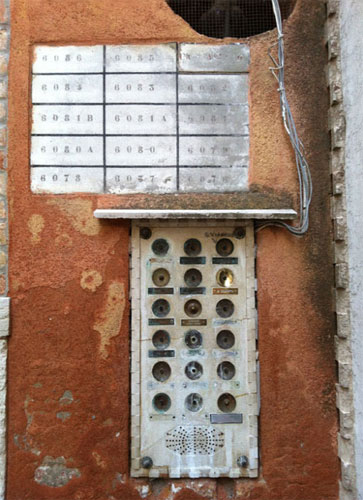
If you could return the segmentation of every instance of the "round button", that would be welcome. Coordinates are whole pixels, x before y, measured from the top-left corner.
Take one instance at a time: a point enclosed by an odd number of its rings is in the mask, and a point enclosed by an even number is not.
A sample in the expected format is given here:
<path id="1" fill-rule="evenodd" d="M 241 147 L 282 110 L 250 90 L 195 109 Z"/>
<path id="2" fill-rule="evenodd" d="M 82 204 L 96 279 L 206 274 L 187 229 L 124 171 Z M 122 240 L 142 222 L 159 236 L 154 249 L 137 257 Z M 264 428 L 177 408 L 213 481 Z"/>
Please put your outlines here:
<path id="1" fill-rule="evenodd" d="M 156 286 L 161 287 L 165 286 L 169 283 L 170 279 L 170 275 L 168 271 L 167 270 L 163 268 L 159 268 L 154 271 L 152 276 L 152 280 Z"/>
<path id="2" fill-rule="evenodd" d="M 191 393 L 186 397 L 185 402 L 185 407 L 190 411 L 195 412 L 199 411 L 202 407 L 203 403 L 203 399 L 201 395 L 197 393 Z"/>
<path id="3" fill-rule="evenodd" d="M 187 316 L 192 317 L 196 317 L 200 315 L 202 311 L 202 307 L 200 302 L 198 300 L 192 299 L 185 303 L 184 310 Z"/>
<path id="4" fill-rule="evenodd" d="M 155 316 L 160 317 L 164 317 L 168 315 L 170 311 L 170 306 L 168 301 L 164 299 L 159 299 L 154 302 L 152 306 L 152 310 Z"/>
<path id="5" fill-rule="evenodd" d="M 199 240 L 192 238 L 186 241 L 184 245 L 184 249 L 185 253 L 189 256 L 197 256 L 200 254 L 202 246 Z"/>
<path id="6" fill-rule="evenodd" d="M 170 377 L 171 373 L 171 369 L 167 362 L 159 362 L 154 365 L 154 366 L 152 370 L 152 373 L 155 379 L 161 382 L 165 381 Z"/>
<path id="7" fill-rule="evenodd" d="M 166 394 L 164 393 L 159 393 L 153 398 L 153 402 L 152 402 L 154 409 L 162 413 L 163 413 L 169 410 L 171 405 L 171 401 L 170 397 Z"/>
<path id="8" fill-rule="evenodd" d="M 195 361 L 192 361 L 186 365 L 185 372 L 185 373 L 188 378 L 192 380 L 196 380 L 200 378 L 202 376 L 203 372 L 203 368 L 201 364 Z"/>
<path id="9" fill-rule="evenodd" d="M 223 257 L 226 257 L 233 253 L 234 247 L 233 242 L 229 239 L 225 238 L 222 238 L 217 242 L 216 246 L 216 250 L 219 255 Z"/>
<path id="10" fill-rule="evenodd" d="M 233 412 L 236 407 L 236 402 L 235 397 L 228 393 L 223 393 L 218 399 L 218 406 L 221 411 L 225 413 L 228 413 Z"/>

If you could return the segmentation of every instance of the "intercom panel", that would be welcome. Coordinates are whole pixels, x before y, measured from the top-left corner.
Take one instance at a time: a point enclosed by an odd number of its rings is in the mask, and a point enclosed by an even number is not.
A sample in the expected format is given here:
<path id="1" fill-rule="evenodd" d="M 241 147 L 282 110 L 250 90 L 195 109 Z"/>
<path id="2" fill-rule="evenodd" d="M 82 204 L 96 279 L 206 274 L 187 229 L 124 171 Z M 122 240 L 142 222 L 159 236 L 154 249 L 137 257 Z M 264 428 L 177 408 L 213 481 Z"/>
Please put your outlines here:
<path id="1" fill-rule="evenodd" d="M 164 477 L 256 477 L 258 472 L 257 423 L 258 405 L 257 400 L 255 278 L 253 224 L 239 221 L 170 221 L 134 221 L 132 229 L 132 261 L 131 284 L 132 318 L 132 429 L 131 472 L 133 476 Z"/>

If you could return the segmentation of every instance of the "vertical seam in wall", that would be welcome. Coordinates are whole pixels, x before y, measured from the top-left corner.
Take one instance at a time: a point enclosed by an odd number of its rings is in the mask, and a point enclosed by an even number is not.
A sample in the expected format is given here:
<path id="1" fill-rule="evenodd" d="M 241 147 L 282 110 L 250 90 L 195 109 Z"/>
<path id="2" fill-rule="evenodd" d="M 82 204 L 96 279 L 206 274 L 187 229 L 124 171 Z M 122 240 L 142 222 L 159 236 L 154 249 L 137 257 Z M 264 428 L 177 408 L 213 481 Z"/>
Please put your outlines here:
<path id="1" fill-rule="evenodd" d="M 355 461 L 353 386 L 352 369 L 349 278 L 348 257 L 345 170 L 345 117 L 344 113 L 341 70 L 339 7 L 339 0 L 326 0 L 327 13 L 326 28 L 326 41 L 328 53 L 327 74 L 327 84 L 330 98 L 329 119 L 329 129 L 331 141 L 330 148 L 330 170 L 332 183 L 331 202 L 331 212 L 333 227 L 333 239 L 335 282 L 336 335 L 335 339 L 338 374 L 338 382 L 336 387 L 337 405 L 339 415 L 338 454 L 341 464 L 340 500 L 357 500 Z"/>

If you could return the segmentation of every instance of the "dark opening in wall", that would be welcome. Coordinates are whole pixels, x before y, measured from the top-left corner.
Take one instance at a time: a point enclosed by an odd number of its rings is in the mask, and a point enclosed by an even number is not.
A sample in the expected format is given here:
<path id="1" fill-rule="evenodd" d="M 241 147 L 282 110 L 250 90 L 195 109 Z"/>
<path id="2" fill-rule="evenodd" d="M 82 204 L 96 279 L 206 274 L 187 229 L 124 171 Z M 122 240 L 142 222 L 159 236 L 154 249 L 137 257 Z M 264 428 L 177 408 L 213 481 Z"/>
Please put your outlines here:
<path id="1" fill-rule="evenodd" d="M 251 36 L 274 29 L 276 25 L 271 0 L 166 0 L 175 13 L 182 17 L 196 31 L 207 36 L 217 38 L 231 37 L 240 38 Z M 286 19 L 291 13 L 295 4 L 295 0 L 279 0 L 282 19 Z"/>

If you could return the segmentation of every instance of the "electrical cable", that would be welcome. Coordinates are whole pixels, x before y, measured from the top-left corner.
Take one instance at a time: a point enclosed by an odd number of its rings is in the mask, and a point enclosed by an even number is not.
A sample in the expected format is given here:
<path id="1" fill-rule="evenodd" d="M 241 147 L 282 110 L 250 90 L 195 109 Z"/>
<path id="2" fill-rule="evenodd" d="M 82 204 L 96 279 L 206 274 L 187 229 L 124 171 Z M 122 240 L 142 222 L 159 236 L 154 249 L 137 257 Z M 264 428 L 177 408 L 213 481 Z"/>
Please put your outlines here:
<path id="1" fill-rule="evenodd" d="M 296 236 L 302 236 L 307 232 L 309 225 L 309 211 L 312 195 L 312 182 L 309 167 L 304 152 L 304 147 L 298 136 L 294 120 L 289 105 L 286 94 L 284 80 L 284 47 L 281 12 L 278 0 L 271 0 L 276 22 L 278 38 L 277 42 L 270 47 L 268 54 L 274 66 L 270 68 L 271 72 L 278 82 L 278 90 L 280 98 L 280 104 L 284 126 L 294 149 L 299 183 L 299 193 L 300 197 L 299 210 L 299 225 L 293 226 L 282 221 L 269 221 L 258 225 L 256 229 L 258 231 L 266 227 L 275 225 L 276 226 L 283 227 Z M 277 59 L 272 55 L 272 50 L 277 44 Z"/>

